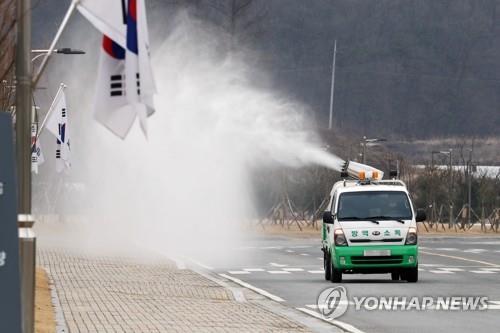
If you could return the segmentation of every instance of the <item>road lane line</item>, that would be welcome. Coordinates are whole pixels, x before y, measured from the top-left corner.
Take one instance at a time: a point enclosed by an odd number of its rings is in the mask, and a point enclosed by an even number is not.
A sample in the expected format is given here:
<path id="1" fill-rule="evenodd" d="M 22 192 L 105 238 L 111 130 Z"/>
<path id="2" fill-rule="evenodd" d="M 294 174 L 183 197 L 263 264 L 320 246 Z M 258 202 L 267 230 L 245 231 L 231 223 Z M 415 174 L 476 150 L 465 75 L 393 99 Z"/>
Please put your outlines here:
<path id="1" fill-rule="evenodd" d="M 288 265 L 284 264 L 280 264 L 272 262 L 271 261 L 270 265 L 276 267 L 285 267 Z"/>
<path id="2" fill-rule="evenodd" d="M 310 270 L 307 272 L 314 274 L 320 274 L 324 273 L 324 270 Z"/>
<path id="3" fill-rule="evenodd" d="M 271 271 L 267 271 L 268 273 L 273 274 L 290 274 L 290 272 L 289 271 L 279 270 L 275 270 Z"/>
<path id="4" fill-rule="evenodd" d="M 476 271 L 470 271 L 468 272 L 479 274 L 495 274 L 498 272 L 493 271 L 477 270 L 479 271 L 474 270 Z"/>
<path id="5" fill-rule="evenodd" d="M 303 271 L 305 270 L 302 268 L 283 268 L 284 271 L 294 272 Z"/>
<path id="6" fill-rule="evenodd" d="M 228 271 L 229 274 L 235 275 L 250 274 L 250 272 L 246 271 Z"/>
<path id="7" fill-rule="evenodd" d="M 188 258 L 191 262 L 199 266 L 208 270 L 214 270 L 214 268 L 210 266 L 206 265 L 191 258 Z"/>
<path id="8" fill-rule="evenodd" d="M 316 312 L 316 311 L 305 308 L 296 308 L 296 309 L 314 317 L 329 323 L 333 324 L 333 325 L 338 327 L 345 331 L 349 332 L 350 333 L 364 333 L 366 332 L 360 330 L 352 325 L 346 323 L 338 320 L 328 320 L 324 318 L 323 317 L 320 313 Z"/>
<path id="9" fill-rule="evenodd" d="M 468 250 L 463 250 L 463 252 L 468 253 L 481 253 L 486 252 L 489 250 L 481 249 L 466 249 Z"/>
<path id="10" fill-rule="evenodd" d="M 451 267 L 443 267 L 438 269 L 442 270 L 456 272 L 462 272 L 465 270 L 461 268 Z"/>
<path id="11" fill-rule="evenodd" d="M 277 302 L 284 302 L 285 300 L 262 289 L 256 287 L 239 279 L 230 276 L 225 274 L 219 274 L 219 276 L 223 277 L 255 292 L 273 300 Z"/>
<path id="12" fill-rule="evenodd" d="M 429 270 L 429 272 L 439 274 L 454 274 L 454 272 L 445 270 Z"/>
<path id="13" fill-rule="evenodd" d="M 318 309 L 322 309 L 329 308 L 328 304 L 322 304 L 318 306 L 317 304 L 310 304 L 308 305 L 304 305 L 308 308 L 316 310 Z M 341 301 L 337 304 L 340 304 L 355 305 L 355 303 L 351 301 Z"/>
<path id="14" fill-rule="evenodd" d="M 261 268 L 245 268 L 242 270 L 250 272 L 261 272 L 265 270 Z"/>
<path id="15" fill-rule="evenodd" d="M 499 267 L 500 267 L 500 265 L 483 261 L 471 259 L 455 256 L 448 255 L 435 253 L 430 252 L 426 251 L 420 251 L 420 253 L 431 255 L 444 257 L 454 259 L 466 261 L 480 263 L 488 266 Z"/>

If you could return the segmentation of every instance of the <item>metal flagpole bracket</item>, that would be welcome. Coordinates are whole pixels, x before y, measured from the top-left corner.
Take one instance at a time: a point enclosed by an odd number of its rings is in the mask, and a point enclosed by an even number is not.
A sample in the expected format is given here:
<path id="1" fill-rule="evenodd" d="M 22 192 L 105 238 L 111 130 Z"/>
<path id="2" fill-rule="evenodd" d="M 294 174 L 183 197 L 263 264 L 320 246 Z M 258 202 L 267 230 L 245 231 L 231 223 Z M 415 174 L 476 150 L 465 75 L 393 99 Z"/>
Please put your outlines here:
<path id="1" fill-rule="evenodd" d="M 35 221 L 34 217 L 30 214 L 18 214 L 18 227 L 21 228 L 32 228 L 35 222 Z"/>

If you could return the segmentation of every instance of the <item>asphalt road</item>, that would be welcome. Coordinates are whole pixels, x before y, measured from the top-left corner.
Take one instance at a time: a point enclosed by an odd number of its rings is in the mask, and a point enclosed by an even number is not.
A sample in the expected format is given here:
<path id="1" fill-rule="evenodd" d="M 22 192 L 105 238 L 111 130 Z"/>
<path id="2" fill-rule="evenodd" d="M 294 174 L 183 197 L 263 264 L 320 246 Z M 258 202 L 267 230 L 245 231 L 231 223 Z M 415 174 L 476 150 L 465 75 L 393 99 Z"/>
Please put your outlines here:
<path id="1" fill-rule="evenodd" d="M 476 332 L 500 332 L 500 237 L 429 237 L 420 237 L 419 283 L 392 282 L 389 274 L 351 275 L 344 275 L 344 281 L 340 284 L 347 289 L 348 298 L 351 303 L 354 296 L 407 296 L 487 296 L 489 309 L 482 311 L 449 311 L 428 309 L 424 311 L 356 310 L 354 304 L 350 304 L 346 313 L 337 319 L 351 325 L 364 332 Z M 242 246 L 234 250 L 237 254 L 234 259 L 222 263 L 206 261 L 201 264 L 215 273 L 239 280 L 261 290 L 286 305 L 294 308 L 317 312 L 316 299 L 322 290 L 336 285 L 324 280 L 322 257 L 319 239 L 300 239 L 281 236 L 260 236 L 248 238 Z"/>

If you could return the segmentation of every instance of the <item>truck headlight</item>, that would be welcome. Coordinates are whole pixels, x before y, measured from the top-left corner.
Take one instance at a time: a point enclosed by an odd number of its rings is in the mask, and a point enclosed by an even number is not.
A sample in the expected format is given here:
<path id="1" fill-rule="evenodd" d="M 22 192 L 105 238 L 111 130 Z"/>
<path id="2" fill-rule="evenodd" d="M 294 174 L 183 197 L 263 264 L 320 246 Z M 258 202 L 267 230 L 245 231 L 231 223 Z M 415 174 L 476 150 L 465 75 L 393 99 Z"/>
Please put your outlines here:
<path id="1" fill-rule="evenodd" d="M 412 227 L 410 227 L 407 234 L 406 239 L 405 245 L 416 245 L 418 240 L 417 232 L 416 228 Z"/>
<path id="2" fill-rule="evenodd" d="M 334 242 L 336 246 L 347 246 L 347 241 L 344 234 L 342 229 L 336 229 L 334 232 Z"/>

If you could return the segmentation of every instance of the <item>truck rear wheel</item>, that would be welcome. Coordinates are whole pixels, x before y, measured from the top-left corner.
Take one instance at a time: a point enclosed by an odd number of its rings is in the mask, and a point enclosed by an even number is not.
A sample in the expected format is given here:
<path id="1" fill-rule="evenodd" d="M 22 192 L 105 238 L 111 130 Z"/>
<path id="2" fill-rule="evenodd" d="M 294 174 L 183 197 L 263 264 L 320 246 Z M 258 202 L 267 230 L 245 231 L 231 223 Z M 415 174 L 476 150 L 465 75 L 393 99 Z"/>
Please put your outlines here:
<path id="1" fill-rule="evenodd" d="M 400 280 L 400 273 L 398 272 L 392 272 L 391 275 L 391 279 L 392 281 L 396 281 Z"/>
<path id="2" fill-rule="evenodd" d="M 324 276 L 326 281 L 329 281 L 331 278 L 332 270 L 332 266 L 330 258 L 330 255 L 328 254 L 326 249 L 324 249 Z"/>

